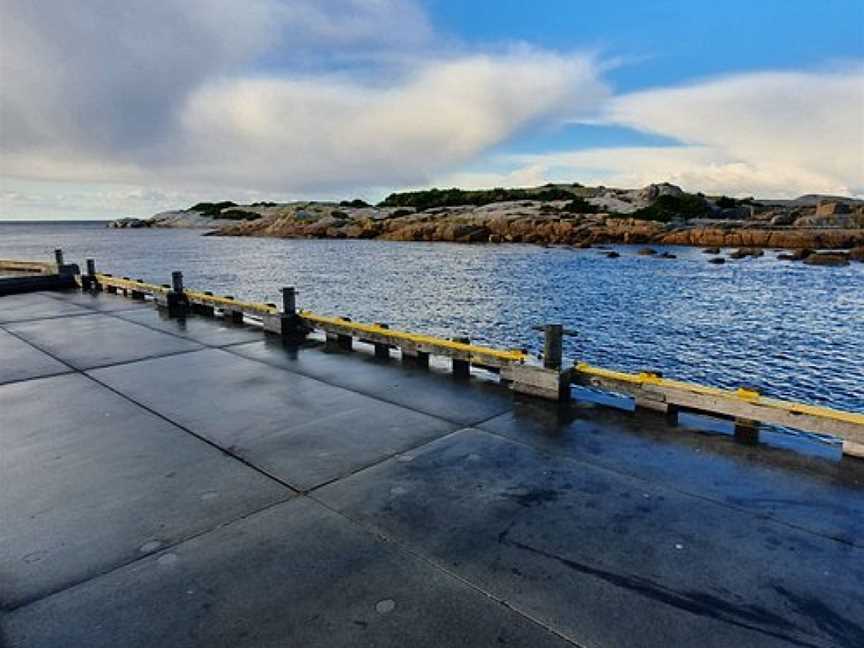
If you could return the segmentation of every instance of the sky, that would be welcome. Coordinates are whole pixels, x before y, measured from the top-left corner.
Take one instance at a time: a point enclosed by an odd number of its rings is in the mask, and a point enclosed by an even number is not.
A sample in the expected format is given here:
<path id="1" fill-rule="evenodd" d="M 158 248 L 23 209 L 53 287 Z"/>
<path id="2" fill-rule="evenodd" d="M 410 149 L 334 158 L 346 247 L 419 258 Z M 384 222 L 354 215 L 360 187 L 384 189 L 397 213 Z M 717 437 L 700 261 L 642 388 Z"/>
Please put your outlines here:
<path id="1" fill-rule="evenodd" d="M 437 186 L 474 188 L 568 182 L 632 188 L 668 181 L 703 193 L 782 198 L 817 192 L 864 197 L 864 3 L 860 0 L 636 0 L 600 3 L 569 0 L 152 0 L 143 4 L 111 0 L 0 0 L 0 219 L 93 219 L 148 215 L 205 200 L 381 199 L 392 191 Z"/>

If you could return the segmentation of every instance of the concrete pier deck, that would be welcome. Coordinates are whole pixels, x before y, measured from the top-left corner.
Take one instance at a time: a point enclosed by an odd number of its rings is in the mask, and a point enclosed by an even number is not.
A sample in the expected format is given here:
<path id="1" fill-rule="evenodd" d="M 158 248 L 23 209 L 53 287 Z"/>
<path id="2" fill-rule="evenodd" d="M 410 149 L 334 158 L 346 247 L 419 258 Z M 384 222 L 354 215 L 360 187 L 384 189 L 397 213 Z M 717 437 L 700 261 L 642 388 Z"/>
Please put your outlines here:
<path id="1" fill-rule="evenodd" d="M 587 647 L 864 646 L 864 462 L 778 435 L 753 448 L 728 436 L 670 427 L 662 416 L 632 414 L 586 403 L 561 406 L 518 400 L 503 388 L 474 379 L 469 383 L 356 353 L 326 353 L 315 347 L 291 352 L 253 328 L 206 318 L 164 319 L 153 306 L 110 295 L 41 292 L 0 297 L 0 641 L 10 647 L 349 646 L 574 646 Z"/>

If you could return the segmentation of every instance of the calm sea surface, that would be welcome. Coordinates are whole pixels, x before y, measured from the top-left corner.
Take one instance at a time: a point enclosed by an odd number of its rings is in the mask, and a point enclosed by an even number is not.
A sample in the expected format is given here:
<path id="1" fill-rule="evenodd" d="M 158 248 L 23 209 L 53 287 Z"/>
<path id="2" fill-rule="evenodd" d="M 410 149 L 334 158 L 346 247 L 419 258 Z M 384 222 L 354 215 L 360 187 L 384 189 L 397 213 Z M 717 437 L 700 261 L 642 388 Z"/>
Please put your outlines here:
<path id="1" fill-rule="evenodd" d="M 720 386 L 753 385 L 772 395 L 864 412 L 864 263 L 842 268 L 818 268 L 776 261 L 771 251 L 761 258 L 711 266 L 699 249 L 674 247 L 675 261 L 635 256 L 636 247 L 616 246 L 622 258 L 608 260 L 597 250 L 574 250 L 521 245 L 473 245 L 322 240 L 284 240 L 201 236 L 198 230 L 109 230 L 100 223 L 0 223 L 0 258 L 51 259 L 55 246 L 64 249 L 68 260 L 82 264 L 85 257 L 95 258 L 98 270 L 167 284 L 172 270 L 183 270 L 187 286 L 254 300 L 279 302 L 279 286 L 296 285 L 301 308 L 447 336 L 464 334 L 481 343 L 539 351 L 543 340 L 530 326 L 559 321 L 580 334 L 566 340 L 566 356 L 622 370 L 656 369 L 671 377 Z"/>

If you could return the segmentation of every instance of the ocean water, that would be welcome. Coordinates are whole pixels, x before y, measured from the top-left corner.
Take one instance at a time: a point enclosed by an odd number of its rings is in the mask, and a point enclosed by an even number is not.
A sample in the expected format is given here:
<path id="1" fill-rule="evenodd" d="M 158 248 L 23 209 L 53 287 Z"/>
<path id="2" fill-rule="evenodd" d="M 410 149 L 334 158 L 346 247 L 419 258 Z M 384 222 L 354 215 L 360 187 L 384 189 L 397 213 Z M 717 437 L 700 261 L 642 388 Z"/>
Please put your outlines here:
<path id="1" fill-rule="evenodd" d="M 96 259 L 97 270 L 167 284 L 172 270 L 183 270 L 186 286 L 252 300 L 279 302 L 279 287 L 295 285 L 300 308 L 444 336 L 467 335 L 478 343 L 540 351 L 542 338 L 531 326 L 559 322 L 579 333 L 565 340 L 565 357 L 623 370 L 660 370 L 665 376 L 725 387 L 756 386 L 769 395 L 864 412 L 864 263 L 842 268 L 819 268 L 777 261 L 769 250 L 764 257 L 712 266 L 698 248 L 668 248 L 679 258 L 667 260 L 635 255 L 636 247 L 614 246 L 623 256 L 608 260 L 600 251 L 518 245 L 474 245 L 337 240 L 288 240 L 200 236 L 200 230 L 112 230 L 99 223 L 0 223 L 0 258 L 52 259 L 55 247 L 64 249 L 67 260 L 82 264 L 87 257 Z"/>

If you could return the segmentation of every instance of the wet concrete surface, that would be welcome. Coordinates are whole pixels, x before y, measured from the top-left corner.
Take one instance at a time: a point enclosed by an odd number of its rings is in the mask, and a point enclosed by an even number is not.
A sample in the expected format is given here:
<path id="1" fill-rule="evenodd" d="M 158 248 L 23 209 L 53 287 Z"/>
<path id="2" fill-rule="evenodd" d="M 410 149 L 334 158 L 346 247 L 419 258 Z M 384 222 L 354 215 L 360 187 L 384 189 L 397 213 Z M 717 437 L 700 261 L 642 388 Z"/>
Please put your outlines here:
<path id="1" fill-rule="evenodd" d="M 0 328 L 0 379 L 0 383 L 14 382 L 38 377 L 58 374 L 71 371 L 71 368 Z"/>
<path id="2" fill-rule="evenodd" d="M 151 310 L 153 305 L 142 300 L 132 300 L 119 294 L 115 295 L 104 293 L 94 293 L 75 291 L 45 291 L 37 294 L 100 312 L 122 312 L 138 310 Z"/>
<path id="3" fill-rule="evenodd" d="M 155 311 L 152 307 L 146 309 L 117 313 L 120 318 L 211 346 L 222 346 L 254 341 L 260 341 L 262 336 L 260 328 L 230 323 L 220 319 L 208 319 L 193 317 L 180 319 L 176 318 L 171 318 L 163 311 Z"/>
<path id="4" fill-rule="evenodd" d="M 68 292 L 0 297 L 0 646 L 95 646 L 864 646 L 864 463 L 827 452 L 796 452 L 814 447 L 807 439 L 751 448 L 727 436 L 671 427 L 661 418 L 581 404 L 563 408 L 514 399 L 503 388 L 370 359 L 362 354 L 326 353 L 316 347 L 290 352 L 255 329 L 202 317 L 169 321 L 148 303 Z"/>
<path id="5" fill-rule="evenodd" d="M 329 648 L 333 646 L 375 646 L 399 648 L 406 646 L 572 646 L 544 628 L 514 613 L 465 583 L 427 564 L 306 498 L 299 498 L 232 524 L 114 572 L 88 586 L 67 591 L 22 610 L 8 624 L 13 646 L 123 647 L 181 646 L 234 647 L 288 646 Z"/>
<path id="6" fill-rule="evenodd" d="M 757 517 L 649 483 L 538 451 L 534 447 L 475 430 L 463 430 L 412 453 L 410 460 L 391 460 L 315 492 L 314 497 L 360 523 L 370 525 L 389 537 L 397 537 L 441 565 L 509 602 L 518 609 L 587 644 L 604 646 L 859 645 L 864 641 L 864 601 L 858 595 L 864 585 L 864 552 L 858 548 L 770 523 Z M 789 618 L 790 605 L 819 604 Z M 829 611 L 835 627 L 826 627 L 820 617 Z"/>
<path id="7" fill-rule="evenodd" d="M 5 323 L 49 318 L 91 314 L 93 310 L 37 293 L 24 293 L 15 295 L 7 295 L 2 297 L 3 301 L 0 310 L 0 324 Z"/>
<path id="8" fill-rule="evenodd" d="M 199 344 L 157 331 L 107 314 L 95 313 L 84 316 L 64 318 L 61 327 L 53 320 L 37 320 L 6 325 L 8 331 L 77 369 L 84 369 L 200 349 Z"/>
<path id="9" fill-rule="evenodd" d="M 750 446 L 736 441 L 732 436 L 707 433 L 689 429 L 685 425 L 671 426 L 661 414 L 645 413 L 637 417 L 629 413 L 575 403 L 572 407 L 554 408 L 526 405 L 514 407 L 510 412 L 480 424 L 480 428 L 545 450 L 650 482 L 661 483 L 678 491 L 775 519 L 784 523 L 864 548 L 864 461 L 843 455 L 835 448 L 833 458 L 760 445 Z M 820 445 L 816 441 L 799 440 L 798 445 Z"/>
<path id="10" fill-rule="evenodd" d="M 471 390 L 466 390 L 465 385 L 449 376 L 444 377 L 402 366 L 398 361 L 380 361 L 367 354 L 352 354 L 353 362 L 346 363 L 345 353 L 298 353 L 272 341 L 260 341 L 255 343 L 231 347 L 230 352 L 252 359 L 257 360 L 332 384 L 445 419 L 463 426 L 473 425 L 510 410 L 511 400 L 509 393 L 476 380 Z"/>
<path id="11" fill-rule="evenodd" d="M 164 545 L 169 545 L 290 496 L 291 492 L 251 469 L 78 373 L 5 385 L 0 392 L 0 426 L 3 448 L 3 490 L 0 500 L 4 529 L 0 537 L 0 606 L 17 606 L 134 560 Z"/>
<path id="12" fill-rule="evenodd" d="M 185 428 L 246 459 L 293 487 L 305 490 L 454 430 L 454 425 L 431 416 L 373 399 L 367 396 L 233 355 L 219 349 L 207 350 L 94 370 L 89 375 L 176 422 Z"/>

